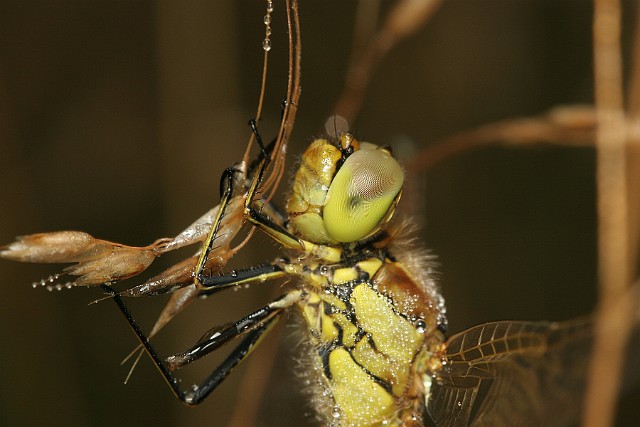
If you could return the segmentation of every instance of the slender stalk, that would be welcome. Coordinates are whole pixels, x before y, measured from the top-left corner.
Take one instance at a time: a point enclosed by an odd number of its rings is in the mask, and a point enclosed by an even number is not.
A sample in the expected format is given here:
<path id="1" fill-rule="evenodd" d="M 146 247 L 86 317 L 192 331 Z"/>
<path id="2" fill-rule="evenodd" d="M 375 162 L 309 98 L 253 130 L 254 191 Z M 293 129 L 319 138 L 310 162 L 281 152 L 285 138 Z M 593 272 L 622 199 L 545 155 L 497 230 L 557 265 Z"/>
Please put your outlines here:
<path id="1" fill-rule="evenodd" d="M 622 62 L 620 45 L 621 9 L 619 0 L 595 0 L 593 33 L 596 111 L 598 124 L 596 135 L 597 157 L 598 219 L 599 223 L 598 238 L 600 299 L 596 327 L 596 335 L 593 357 L 589 373 L 589 382 L 585 399 L 583 423 L 584 427 L 601 427 L 613 424 L 623 362 L 624 351 L 630 330 L 630 320 L 632 304 L 620 304 L 621 299 L 630 282 L 630 261 L 628 257 L 628 228 L 627 211 L 625 114 L 623 109 L 622 80 Z"/>

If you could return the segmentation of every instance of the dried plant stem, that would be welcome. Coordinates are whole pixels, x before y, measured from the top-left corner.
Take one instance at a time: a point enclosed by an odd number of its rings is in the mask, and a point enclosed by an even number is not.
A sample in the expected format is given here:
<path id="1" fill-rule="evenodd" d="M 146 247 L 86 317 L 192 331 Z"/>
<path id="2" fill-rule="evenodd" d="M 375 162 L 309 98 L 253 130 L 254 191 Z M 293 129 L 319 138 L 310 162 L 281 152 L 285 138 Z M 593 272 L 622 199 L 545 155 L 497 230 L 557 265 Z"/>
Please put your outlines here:
<path id="1" fill-rule="evenodd" d="M 591 105 L 570 105 L 555 107 L 546 113 L 536 116 L 507 119 L 483 125 L 476 128 L 458 133 L 437 142 L 428 144 L 416 155 L 404 162 L 408 176 L 413 177 L 426 172 L 444 161 L 469 151 L 493 145 L 514 146 L 529 146 L 543 144 L 556 144 L 574 147 L 594 145 L 596 120 L 595 111 Z M 415 218 L 422 218 L 423 200 L 416 179 L 408 179 L 405 185 L 403 198 L 411 200 L 403 205 L 406 214 Z"/>
<path id="2" fill-rule="evenodd" d="M 351 123 L 357 115 L 361 107 L 371 78 L 378 65 L 388 52 L 392 50 L 399 42 L 415 33 L 425 24 L 441 4 L 441 0 L 398 0 L 388 13 L 382 26 L 370 40 L 360 54 L 352 54 L 352 59 L 348 69 L 344 88 L 332 112 L 344 118 Z M 358 43 L 353 48 L 360 48 Z"/>
<path id="3" fill-rule="evenodd" d="M 288 143 L 292 132 L 301 93 L 301 44 L 298 0 L 286 0 L 286 9 L 288 32 L 289 67 L 286 103 L 278 136 L 278 142 L 272 153 L 272 164 L 275 170 L 274 175 L 274 181 L 269 183 L 271 190 L 269 198 L 272 197 L 282 177 L 284 168 L 284 160 Z M 260 397 L 264 395 L 274 365 L 277 352 L 277 345 L 280 341 L 278 336 L 281 332 L 281 328 L 276 331 L 272 331 L 270 339 L 261 345 L 268 347 L 261 354 L 261 363 L 254 363 L 250 365 L 240 386 L 240 391 L 228 427 L 236 427 L 256 425 L 256 419 L 261 401 Z M 261 110 L 266 83 L 267 63 L 266 50 L 263 72 L 263 77 L 258 114 Z M 247 244 L 249 236 L 241 245 Z M 252 228 L 251 234 L 256 229 Z"/>
<path id="4" fill-rule="evenodd" d="M 640 249 L 640 137 L 635 131 L 639 128 L 640 118 L 640 7 L 636 7 L 635 25 L 632 44 L 631 59 L 631 66 L 627 92 L 627 166 L 628 203 L 629 235 L 629 258 L 632 264 L 631 269 L 632 277 L 637 278 L 639 273 L 638 256 Z"/>
<path id="5" fill-rule="evenodd" d="M 445 160 L 471 150 L 494 144 L 517 146 L 544 144 L 557 144 L 571 146 L 593 146 L 596 119 L 593 108 L 587 105 L 570 105 L 555 108 L 544 114 L 536 116 L 506 119 L 456 134 L 445 139 L 428 145 L 414 157 L 405 163 L 410 174 L 421 172 L 422 173 Z"/>
<path id="6" fill-rule="evenodd" d="M 584 427 L 600 427 L 612 425 L 614 418 L 622 367 L 624 351 L 630 330 L 631 304 L 618 304 L 630 282 L 630 261 L 628 257 L 628 228 L 627 211 L 625 114 L 623 108 L 622 81 L 622 62 L 620 48 L 620 4 L 618 0 L 595 0 L 593 29 L 596 108 L 598 124 L 596 133 L 597 157 L 598 216 L 599 222 L 598 236 L 599 246 L 600 301 L 596 326 L 596 336 L 593 357 L 589 373 L 589 382 L 585 398 L 583 422 Z"/>

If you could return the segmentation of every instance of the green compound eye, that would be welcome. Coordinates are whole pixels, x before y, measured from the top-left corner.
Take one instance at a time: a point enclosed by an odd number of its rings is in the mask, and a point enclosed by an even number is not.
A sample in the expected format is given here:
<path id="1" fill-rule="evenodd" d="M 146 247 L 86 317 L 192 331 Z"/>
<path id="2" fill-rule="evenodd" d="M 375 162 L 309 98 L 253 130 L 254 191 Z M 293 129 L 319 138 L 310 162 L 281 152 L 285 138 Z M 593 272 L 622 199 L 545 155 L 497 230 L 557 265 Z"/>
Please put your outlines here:
<path id="1" fill-rule="evenodd" d="M 385 150 L 380 149 L 372 144 L 367 144 L 348 157 L 332 181 L 328 192 L 323 212 L 323 216 L 325 227 L 329 235 L 337 241 L 345 243 L 358 241 L 371 235 L 379 230 L 382 221 L 390 219 L 397 198 L 402 188 L 404 177 L 402 169 L 396 160 Z"/>

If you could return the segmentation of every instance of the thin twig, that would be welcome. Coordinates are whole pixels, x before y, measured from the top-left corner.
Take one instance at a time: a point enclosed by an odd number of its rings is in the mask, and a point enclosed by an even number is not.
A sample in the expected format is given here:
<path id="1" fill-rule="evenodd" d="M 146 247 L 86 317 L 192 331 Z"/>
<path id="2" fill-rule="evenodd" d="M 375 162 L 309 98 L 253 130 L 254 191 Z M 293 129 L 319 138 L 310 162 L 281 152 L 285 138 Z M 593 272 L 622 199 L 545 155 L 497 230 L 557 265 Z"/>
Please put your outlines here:
<path id="1" fill-rule="evenodd" d="M 543 114 L 529 117 L 507 119 L 481 126 L 477 128 L 462 132 L 428 145 L 404 163 L 408 178 L 404 189 L 405 199 L 409 199 L 410 203 L 404 203 L 405 213 L 417 221 L 424 216 L 422 212 L 424 198 L 419 196 L 421 180 L 411 178 L 423 174 L 446 160 L 473 150 L 493 145 L 516 146 L 529 146 L 543 144 L 550 144 L 570 146 L 593 146 L 595 138 L 595 112 L 592 106 L 584 105 L 558 106 Z"/>
<path id="2" fill-rule="evenodd" d="M 377 66 L 390 50 L 402 40 L 410 36 L 423 27 L 440 5 L 441 0 L 398 0 L 389 12 L 380 30 L 371 38 L 369 43 L 359 55 L 352 55 L 352 60 L 348 69 L 344 88 L 331 113 L 344 117 L 350 124 L 358 113 L 363 102 L 369 82 Z"/>
<path id="3" fill-rule="evenodd" d="M 635 25 L 633 39 L 633 47 L 631 53 L 631 68 L 629 76 L 627 100 L 627 115 L 628 119 L 627 128 L 627 173 L 629 220 L 629 258 L 632 264 L 632 277 L 637 277 L 640 272 L 638 263 L 640 250 L 640 137 L 637 133 L 637 129 L 640 128 L 640 7 L 636 7 Z"/>
<path id="4" fill-rule="evenodd" d="M 613 424 L 623 362 L 624 350 L 631 328 L 631 305 L 627 303 L 624 308 L 616 307 L 615 303 L 628 287 L 630 280 L 630 262 L 628 254 L 626 166 L 625 123 L 622 90 L 622 62 L 620 44 L 620 20 L 621 12 L 619 0 L 595 0 L 593 33 L 594 41 L 594 63 L 596 110 L 598 122 L 597 135 L 598 239 L 600 294 L 593 358 L 590 367 L 584 406 L 583 423 L 584 427 L 601 427 Z"/>
<path id="5" fill-rule="evenodd" d="M 410 174 L 417 173 L 422 173 L 444 160 L 471 150 L 494 144 L 514 146 L 545 144 L 555 144 L 571 146 L 588 146 L 593 145 L 596 119 L 593 107 L 586 105 L 571 105 L 554 108 L 546 113 L 536 116 L 507 119 L 481 126 L 477 128 L 459 133 L 427 146 L 409 161 L 405 165 Z"/>
<path id="6" fill-rule="evenodd" d="M 298 0 L 286 0 L 286 11 L 288 30 L 288 51 L 289 55 L 287 92 L 286 103 L 282 117 L 277 142 L 272 154 L 272 164 L 275 178 L 269 177 L 268 184 L 270 193 L 268 199 L 272 197 L 283 175 L 285 155 L 289 140 L 292 132 L 301 93 L 301 44 Z M 229 426 L 249 426 L 256 425 L 256 419 L 262 396 L 268 384 L 269 376 L 273 369 L 277 347 L 279 332 L 272 331 L 270 342 L 262 353 L 261 363 L 254 363 L 250 365 L 241 384 L 238 397 Z M 263 77 L 263 88 L 266 84 L 266 50 L 265 52 L 265 67 Z M 254 375 L 258 371 L 268 375 L 258 376 Z M 264 97 L 261 92 L 260 106 Z M 244 245 L 248 240 L 248 238 L 240 244 Z M 252 228 L 251 234 L 256 229 Z"/>

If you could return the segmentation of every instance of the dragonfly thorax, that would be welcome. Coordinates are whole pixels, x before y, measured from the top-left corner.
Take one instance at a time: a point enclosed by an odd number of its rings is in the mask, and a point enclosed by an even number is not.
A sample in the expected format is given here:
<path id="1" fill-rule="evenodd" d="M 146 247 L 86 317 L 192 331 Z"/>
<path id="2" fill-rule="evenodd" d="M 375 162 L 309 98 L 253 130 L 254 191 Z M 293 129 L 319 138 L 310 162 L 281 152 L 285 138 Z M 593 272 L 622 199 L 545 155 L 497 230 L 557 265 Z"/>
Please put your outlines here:
<path id="1" fill-rule="evenodd" d="M 387 149 L 365 142 L 360 142 L 350 134 L 343 134 L 335 144 L 323 138 L 313 141 L 302 156 L 301 163 L 295 176 L 292 193 L 287 204 L 290 231 L 305 240 L 320 244 L 350 243 L 365 239 L 377 233 L 392 217 L 399 199 L 404 179 L 402 168 Z"/>

